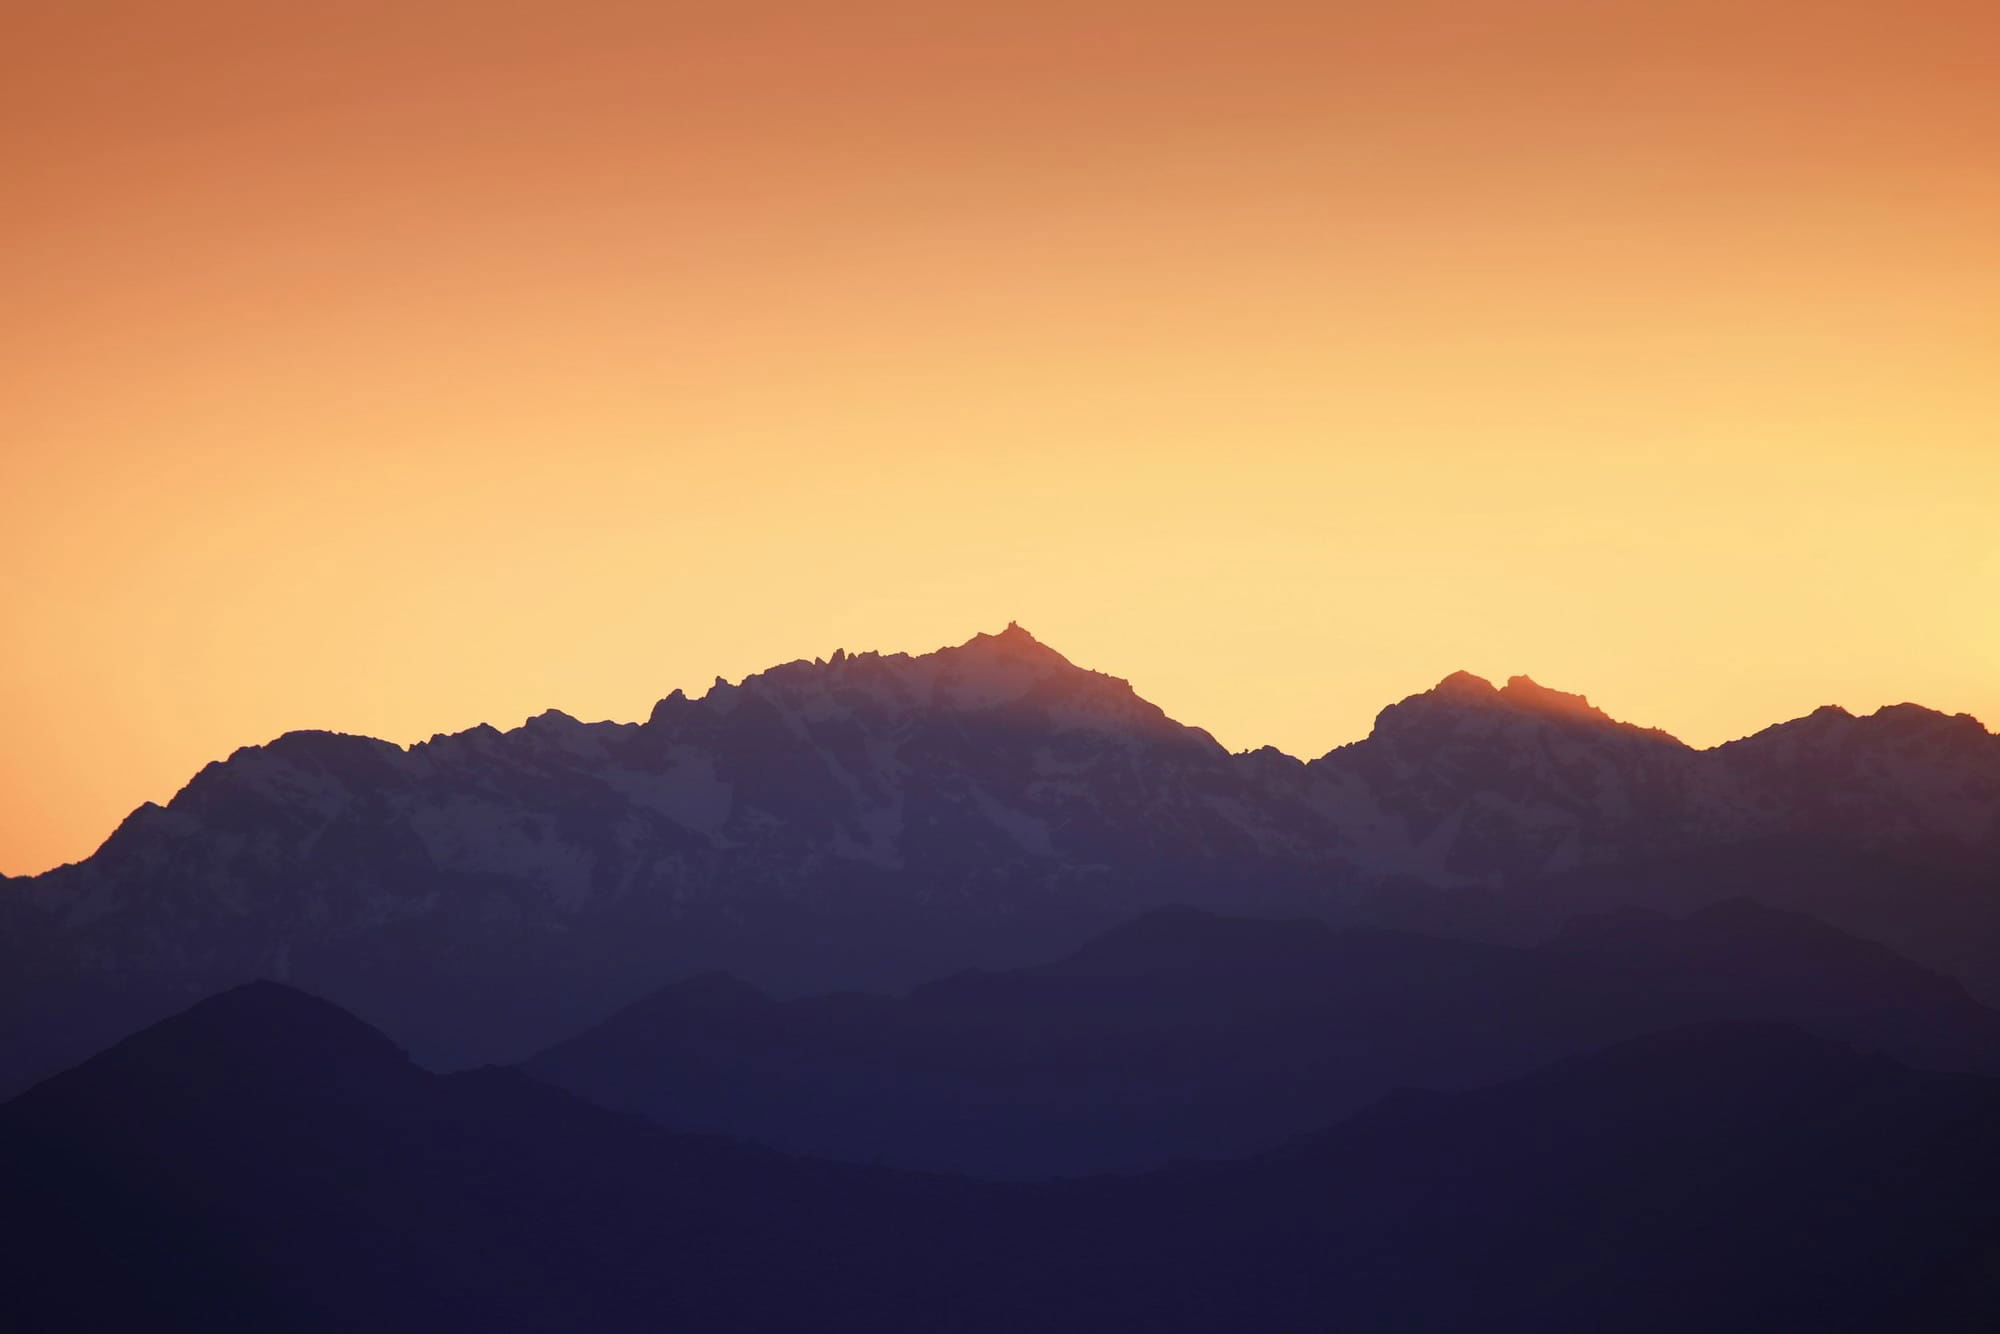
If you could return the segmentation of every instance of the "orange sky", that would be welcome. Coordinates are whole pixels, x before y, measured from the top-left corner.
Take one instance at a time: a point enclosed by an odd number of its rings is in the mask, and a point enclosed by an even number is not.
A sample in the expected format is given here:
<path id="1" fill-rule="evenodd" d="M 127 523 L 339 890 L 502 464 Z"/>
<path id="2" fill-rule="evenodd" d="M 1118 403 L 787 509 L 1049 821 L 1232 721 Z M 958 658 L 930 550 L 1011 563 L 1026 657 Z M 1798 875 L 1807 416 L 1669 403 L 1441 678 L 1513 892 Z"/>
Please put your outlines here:
<path id="1" fill-rule="evenodd" d="M 1460 667 L 1586 691 L 1610 711 L 1707 744 L 1831 701 L 1861 710 L 1904 698 L 2000 720 L 2000 12 L 1984 1 L 1406 0 L 1362 6 L 1015 1 L 972 16 L 945 4 L 69 2 L 10 5 L 0 61 L 0 869 L 19 874 L 86 854 L 141 799 L 166 800 L 203 761 L 298 726 L 410 739 L 559 706 L 581 717 L 641 718 L 660 694 L 838 647 L 925 650 L 1013 619 L 1239 748 L 1269 742 L 1309 755 L 1364 733 L 1375 709 Z"/>

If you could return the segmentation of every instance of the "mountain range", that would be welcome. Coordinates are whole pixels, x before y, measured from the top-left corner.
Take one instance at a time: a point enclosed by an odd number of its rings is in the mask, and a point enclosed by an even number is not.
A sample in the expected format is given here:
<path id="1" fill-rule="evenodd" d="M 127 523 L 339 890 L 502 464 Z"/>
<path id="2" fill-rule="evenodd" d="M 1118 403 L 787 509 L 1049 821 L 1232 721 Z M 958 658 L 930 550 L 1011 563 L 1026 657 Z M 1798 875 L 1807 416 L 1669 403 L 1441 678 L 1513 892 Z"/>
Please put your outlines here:
<path id="1" fill-rule="evenodd" d="M 962 973 L 894 997 L 857 993 L 779 1000 L 724 974 L 678 981 L 528 1061 L 525 1070 L 602 1105 L 641 1113 L 672 1130 L 733 1135 L 814 1157 L 1007 1179 L 1140 1171 L 1177 1161 L 1237 1158 L 1275 1149 L 1404 1088 L 1473 1090 L 1655 1031 L 1717 1020 L 1785 1022 L 1857 1050 L 1940 1071 L 2000 1073 L 2000 1013 L 1977 1003 L 1957 984 L 1811 919 L 1738 899 L 1678 919 L 1633 909 L 1573 921 L 1556 938 L 1527 949 L 1305 920 L 1232 919 L 1193 909 L 1157 910 L 1116 928 L 1056 962 L 1019 970 Z"/>
<path id="2" fill-rule="evenodd" d="M 585 723 L 550 711 L 507 733 L 485 726 L 409 746 L 324 732 L 294 732 L 205 767 L 166 806 L 142 805 L 86 861 L 0 885 L 0 1091 L 17 1089 L 204 995 L 259 976 L 289 979 L 347 1006 L 435 1065 L 521 1059 L 683 976 L 723 968 L 775 993 L 904 987 L 966 967 L 1004 968 L 1054 956 L 1138 913 L 1165 905 L 1394 927 L 1518 945 L 1546 937 L 1569 917 L 1629 905 L 1680 913 L 1745 894 L 1891 946 L 1992 1000 L 2000 999 L 2000 743 L 1976 721 L 1901 704 L 1861 718 L 1830 708 L 1707 751 L 1608 717 L 1585 700 L 1517 677 L 1498 687 L 1462 672 L 1383 710 L 1368 737 L 1307 763 L 1268 749 L 1236 755 L 1137 696 L 1125 682 L 1075 666 L 1017 626 L 927 655 L 838 653 L 660 701 L 644 723 Z"/>
<path id="3" fill-rule="evenodd" d="M 1917 1071 L 1781 1025 L 1713 1023 L 1655 1033 L 1473 1093 L 1401 1091 L 1276 1153 L 1234 1163 L 1068 1183 L 1001 1185 L 812 1161 L 653 1127 L 502 1069 L 437 1076 L 413 1065 L 389 1039 L 324 1000 L 261 982 L 208 998 L 0 1107 L 0 1229 L 9 1240 L 5 1308 L 11 1328 L 235 1331 L 519 1331 L 588 1330 L 1151 1331 L 1353 1329 L 1537 1334 L 1816 1331 L 1958 1334 L 1991 1329 L 2000 1306 L 2000 1080 Z"/>

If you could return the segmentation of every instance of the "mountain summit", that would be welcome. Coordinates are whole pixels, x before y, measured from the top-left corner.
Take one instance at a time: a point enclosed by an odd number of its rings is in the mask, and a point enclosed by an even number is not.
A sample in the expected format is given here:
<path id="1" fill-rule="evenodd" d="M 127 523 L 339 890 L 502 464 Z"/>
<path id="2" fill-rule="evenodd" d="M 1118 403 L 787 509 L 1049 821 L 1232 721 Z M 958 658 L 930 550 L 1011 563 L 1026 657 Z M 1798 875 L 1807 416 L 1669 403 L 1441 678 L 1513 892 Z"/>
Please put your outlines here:
<path id="1" fill-rule="evenodd" d="M 747 699 L 766 701 L 798 725 L 890 711 L 971 714 L 1008 710 L 1025 720 L 1032 716 L 1061 727 L 1114 735 L 1132 733 L 1175 739 L 1221 751 L 1207 733 L 1175 723 L 1155 706 L 1137 696 L 1127 681 L 1078 667 L 1014 622 L 997 634 L 982 633 L 963 644 L 922 655 L 836 652 L 828 659 L 798 660 L 752 675 L 735 687 L 720 681 L 698 704 L 713 711 L 730 712 Z M 649 722 L 660 726 L 691 717 L 690 701 L 676 694 L 656 707 Z"/>
<path id="2" fill-rule="evenodd" d="M 1454 720 L 1461 725 L 1482 718 L 1498 724 L 1509 719 L 1644 736 L 1660 742 L 1681 745 L 1676 738 L 1658 729 L 1640 727 L 1614 719 L 1583 696 L 1545 687 L 1526 675 L 1511 676 L 1501 688 L 1470 672 L 1458 671 L 1442 679 L 1436 687 L 1383 709 L 1371 737 L 1417 724 L 1417 720 Z"/>
<path id="3" fill-rule="evenodd" d="M 1175 901 L 1213 909 L 1531 936 L 1574 909 L 1630 900 L 1688 908 L 1730 893 L 1775 894 L 1981 986 L 2000 993 L 1999 907 L 1978 891 L 2000 865 L 2000 741 L 1973 722 L 1902 705 L 1862 719 L 1825 711 L 1707 752 L 1610 717 L 1584 699 L 1514 676 L 1501 687 L 1462 672 L 1383 710 L 1370 736 L 1305 764 L 1268 750 L 1235 756 L 1110 676 L 1083 668 L 1016 625 L 928 654 L 850 652 L 783 664 L 695 697 L 669 694 L 642 723 L 585 723 L 552 709 L 505 733 L 487 725 L 406 747 L 363 737 L 296 731 L 204 767 L 168 805 L 137 809 L 93 857 L 0 891 L 0 1090 L 41 1074 L 199 996 L 261 975 L 293 981 L 351 1008 L 433 1062 L 519 1057 L 678 976 L 725 968 L 773 990 L 902 985 L 964 965 L 1006 966 L 1049 955 L 1144 909 Z M 1818 894 L 1830 866 L 1843 888 Z"/>

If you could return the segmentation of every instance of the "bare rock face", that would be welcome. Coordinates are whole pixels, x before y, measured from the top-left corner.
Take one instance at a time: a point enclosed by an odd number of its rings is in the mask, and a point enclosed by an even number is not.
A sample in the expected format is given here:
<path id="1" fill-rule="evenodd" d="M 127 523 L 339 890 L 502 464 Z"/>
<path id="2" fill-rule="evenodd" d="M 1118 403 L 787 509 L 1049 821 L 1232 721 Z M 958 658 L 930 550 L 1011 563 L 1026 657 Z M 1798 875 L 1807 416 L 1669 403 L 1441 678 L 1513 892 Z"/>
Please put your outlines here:
<path id="1" fill-rule="evenodd" d="M 660 701 L 644 723 L 585 723 L 551 710 L 506 733 L 487 726 L 409 746 L 320 732 L 292 733 L 205 767 L 166 807 L 142 806 L 86 861 L 0 887 L 0 1088 L 12 1088 L 206 993 L 262 975 L 292 979 L 348 1006 L 435 1063 L 520 1057 L 674 978 L 723 967 L 775 990 L 900 986 L 962 966 L 1019 964 L 1069 946 L 1137 911 L 1169 903 L 1497 933 L 1542 931 L 1573 910 L 1655 898 L 1683 907 L 1761 887 L 1729 882 L 1732 866 L 1780 882 L 1773 901 L 1821 912 L 1810 877 L 1772 848 L 1885 868 L 1839 893 L 1827 917 L 1868 935 L 1891 902 L 1915 923 L 1897 946 L 1979 987 L 2000 979 L 2000 914 L 1978 888 L 2000 882 L 2000 741 L 1974 722 L 1903 705 L 1861 719 L 1828 710 L 1704 752 L 1519 676 L 1498 687 L 1463 672 L 1384 710 L 1369 737 L 1306 764 L 1268 749 L 1239 756 L 1013 626 L 928 655 L 839 652 Z"/>

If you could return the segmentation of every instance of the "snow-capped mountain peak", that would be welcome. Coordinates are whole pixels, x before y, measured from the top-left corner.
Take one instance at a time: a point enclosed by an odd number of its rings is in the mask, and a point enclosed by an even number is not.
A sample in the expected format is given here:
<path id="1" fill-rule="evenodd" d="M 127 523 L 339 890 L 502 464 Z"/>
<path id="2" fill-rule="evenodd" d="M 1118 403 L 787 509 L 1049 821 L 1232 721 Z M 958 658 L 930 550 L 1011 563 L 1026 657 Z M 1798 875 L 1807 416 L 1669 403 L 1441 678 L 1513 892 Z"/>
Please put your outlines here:
<path id="1" fill-rule="evenodd" d="M 1585 699 L 1516 675 L 1499 686 L 1462 671 L 1382 710 L 1369 737 L 1303 764 L 1268 750 L 1230 755 L 1203 731 L 1177 723 L 1119 679 L 1080 667 L 1015 624 L 927 654 L 837 651 L 660 700 L 644 723 L 587 723 L 550 709 L 505 732 L 483 725 L 408 746 L 327 732 L 292 732 L 203 768 L 166 807 L 142 806 L 86 861 L 5 886 L 6 966 L 16 978 L 99 979 L 123 995 L 289 974 L 368 1009 L 383 988 L 464 989 L 528 1023 L 566 1024 L 565 1009 L 691 966 L 730 967 L 777 987 L 916 977 L 945 965 L 1035 950 L 1139 908 L 1180 901 L 1222 908 L 1452 914 L 1526 895 L 1548 876 L 1800 839 L 1876 855 L 2000 865 L 2000 741 L 1973 720 L 1900 705 L 1861 718 L 1828 709 L 1709 752 L 1615 719 Z M 505 1052 L 475 1044 L 455 1054 L 485 1059 Z"/>

